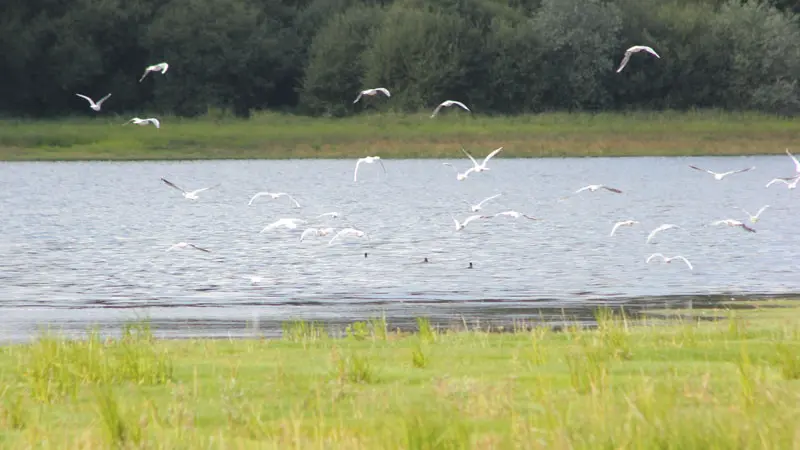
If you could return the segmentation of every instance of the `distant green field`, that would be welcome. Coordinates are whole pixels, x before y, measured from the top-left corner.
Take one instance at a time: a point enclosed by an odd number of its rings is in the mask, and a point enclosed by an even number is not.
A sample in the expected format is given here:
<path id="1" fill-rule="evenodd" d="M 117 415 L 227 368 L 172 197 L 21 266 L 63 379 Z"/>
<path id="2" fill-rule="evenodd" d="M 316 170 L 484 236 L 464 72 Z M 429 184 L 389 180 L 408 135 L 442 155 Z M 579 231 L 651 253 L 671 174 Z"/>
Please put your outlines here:
<path id="1" fill-rule="evenodd" d="M 501 157 L 600 156 L 739 155 L 781 153 L 800 139 L 800 121 L 758 114 L 709 111 L 617 114 L 556 113 L 508 117 L 487 117 L 449 111 L 433 119 L 426 114 L 410 115 L 370 114 L 340 119 L 303 117 L 270 113 L 258 115 L 248 120 L 200 118 L 188 119 L 161 116 L 162 128 L 122 125 L 128 118 L 100 114 L 93 118 L 48 121 L 0 120 L 0 160 L 113 160 L 354 158 L 369 155 L 379 155 L 384 158 L 430 158 L 463 157 L 460 146 L 480 155 L 500 146 L 505 147 Z"/>
<path id="2" fill-rule="evenodd" d="M 115 448 L 182 449 L 216 448 L 319 449 L 585 449 L 612 448 L 719 449 L 794 448 L 798 441 L 797 418 L 800 413 L 800 310 L 796 302 L 771 302 L 747 311 L 680 311 L 636 321 L 599 309 L 597 330 L 569 327 L 560 331 L 519 325 L 500 334 L 467 322 L 456 330 L 440 330 L 420 318 L 417 333 L 391 331 L 381 319 L 355 323 L 331 336 L 322 326 L 307 322 L 286 322 L 282 340 L 154 340 L 145 322 L 133 324 L 117 339 L 100 339 L 96 334 L 75 342 L 47 335 L 30 344 L 0 346 L 0 448 L 106 449 Z"/>

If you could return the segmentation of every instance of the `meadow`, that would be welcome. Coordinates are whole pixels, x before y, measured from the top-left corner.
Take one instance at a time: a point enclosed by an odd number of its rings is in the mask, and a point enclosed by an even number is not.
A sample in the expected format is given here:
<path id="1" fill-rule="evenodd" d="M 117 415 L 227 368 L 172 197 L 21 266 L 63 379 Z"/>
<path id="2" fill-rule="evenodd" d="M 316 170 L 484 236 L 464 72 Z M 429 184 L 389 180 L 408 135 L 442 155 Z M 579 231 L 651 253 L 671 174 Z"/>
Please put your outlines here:
<path id="1" fill-rule="evenodd" d="M 461 145 L 479 156 L 499 146 L 504 146 L 503 157 L 751 155 L 781 153 L 800 139 L 800 123 L 792 119 L 756 113 L 729 113 L 717 111 L 609 113 L 549 113 L 530 115 L 493 117 L 446 111 L 432 120 L 427 113 L 407 115 L 370 113 L 344 118 L 314 118 L 274 113 L 258 114 L 247 120 L 233 118 L 224 113 L 211 113 L 203 117 L 191 119 L 159 116 L 163 127 L 121 126 L 130 117 L 101 114 L 94 117 L 51 120 L 0 120 L 0 160 L 145 160 L 224 159 L 354 158 L 377 154 L 384 158 L 462 158 Z"/>
<path id="2" fill-rule="evenodd" d="M 442 328 L 420 317 L 415 332 L 392 330 L 381 317 L 333 330 L 312 322 L 286 321 L 282 339 L 204 340 L 161 340 L 154 338 L 146 322 L 131 323 L 114 339 L 89 332 L 84 339 L 70 340 L 44 333 L 34 342 L 0 347 L 0 445 L 4 448 L 276 448 L 408 449 L 605 448 L 797 448 L 800 442 L 796 420 L 800 407 L 800 309 L 796 303 L 776 301 L 735 309 L 664 311 L 632 318 L 617 310 L 597 309 L 597 328 L 570 326 L 557 330 L 519 322 L 509 329 L 488 329 L 484 324 L 467 322 Z"/>

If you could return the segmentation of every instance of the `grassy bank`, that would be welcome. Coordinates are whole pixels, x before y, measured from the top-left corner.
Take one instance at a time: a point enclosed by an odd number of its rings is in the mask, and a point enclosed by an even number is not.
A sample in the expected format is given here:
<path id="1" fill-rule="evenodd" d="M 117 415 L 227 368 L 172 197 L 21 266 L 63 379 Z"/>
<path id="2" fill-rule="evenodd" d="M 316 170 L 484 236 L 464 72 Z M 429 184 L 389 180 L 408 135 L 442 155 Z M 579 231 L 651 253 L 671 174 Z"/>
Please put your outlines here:
<path id="1" fill-rule="evenodd" d="M 799 438 L 796 423 L 800 405 L 800 312 L 797 307 L 767 308 L 733 312 L 717 311 L 722 321 L 652 318 L 637 323 L 599 310 L 597 330 L 567 329 L 559 332 L 522 328 L 509 333 L 490 333 L 468 324 L 469 330 L 441 331 L 420 319 L 418 333 L 406 334 L 388 330 L 382 320 L 352 324 L 342 338 L 330 338 L 322 328 L 304 322 L 286 323 L 283 339 L 158 341 L 142 324 L 129 327 L 118 340 L 101 340 L 96 336 L 73 342 L 44 337 L 30 344 L 0 348 L 0 445 L 4 448 L 321 448 L 363 449 L 650 448 L 793 448 Z"/>
<path id="2" fill-rule="evenodd" d="M 265 113 L 246 121 L 227 118 L 186 119 L 161 117 L 162 129 L 132 125 L 121 126 L 129 117 L 112 117 L 104 113 L 91 118 L 53 121 L 0 121 L 0 160 L 101 160 L 283 158 L 351 158 L 375 154 L 386 158 L 463 157 L 459 149 L 463 145 L 479 154 L 499 146 L 505 146 L 504 157 L 671 155 L 733 155 L 779 153 L 795 144 L 800 136 L 800 122 L 766 115 L 709 111 L 684 113 L 582 114 L 557 113 L 512 117 L 486 117 L 449 112 L 432 120 L 426 115 L 365 115 L 341 119 L 312 118 Z"/>

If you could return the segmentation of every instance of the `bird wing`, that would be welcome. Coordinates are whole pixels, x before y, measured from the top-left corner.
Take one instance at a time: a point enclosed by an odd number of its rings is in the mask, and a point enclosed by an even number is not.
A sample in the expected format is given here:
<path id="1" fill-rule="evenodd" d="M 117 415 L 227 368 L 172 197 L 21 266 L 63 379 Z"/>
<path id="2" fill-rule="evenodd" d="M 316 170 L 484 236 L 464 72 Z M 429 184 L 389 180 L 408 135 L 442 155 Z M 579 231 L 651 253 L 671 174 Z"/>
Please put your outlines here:
<path id="1" fill-rule="evenodd" d="M 357 103 L 363 95 L 363 94 L 364 93 L 360 92 L 357 97 L 353 102 L 353 104 Z"/>
<path id="2" fill-rule="evenodd" d="M 756 231 L 755 229 L 743 223 L 740 223 L 739 226 L 740 226 L 745 230 L 752 233 L 755 233 Z"/>
<path id="3" fill-rule="evenodd" d="M 161 69 L 162 70 L 162 74 L 164 74 L 168 71 L 169 65 L 168 63 L 164 62 L 163 62 L 158 65 Z"/>
<path id="4" fill-rule="evenodd" d="M 452 101 L 452 103 L 450 104 L 456 105 L 466 110 L 471 112 L 469 108 L 464 104 L 458 101 Z"/>
<path id="5" fill-rule="evenodd" d="M 616 193 L 622 193 L 622 191 L 618 189 L 606 186 L 603 186 L 601 187 L 609 191 Z"/>
<path id="6" fill-rule="evenodd" d="M 463 145 L 461 148 L 462 152 L 464 152 L 473 163 L 473 168 L 479 166 L 478 162 L 463 148 Z"/>
<path id="7" fill-rule="evenodd" d="M 755 166 L 751 167 L 738 170 L 727 172 L 728 176 L 730 174 L 733 174 L 745 172 L 755 169 Z"/>
<path id="8" fill-rule="evenodd" d="M 384 93 L 387 97 L 391 97 L 391 94 L 389 90 L 385 88 L 381 87 L 382 88 L 378 88 L 375 90 Z"/>
<path id="9" fill-rule="evenodd" d="M 660 57 L 656 52 L 655 50 L 648 46 L 642 46 L 642 50 L 643 50 L 655 56 L 660 59 Z"/>
<path id="10" fill-rule="evenodd" d="M 174 188 L 184 193 L 186 193 L 188 192 L 169 181 L 163 178 L 161 178 L 162 181 L 169 186 Z"/>
<path id="11" fill-rule="evenodd" d="M 792 159 L 795 165 L 795 169 L 797 173 L 800 173 L 800 162 L 793 154 L 789 152 L 788 147 L 786 150 L 787 155 Z"/>
<path id="12" fill-rule="evenodd" d="M 110 93 L 105 96 L 99 101 L 97 102 L 97 106 L 99 106 L 110 97 L 111 97 L 112 94 Z"/>
<path id="13" fill-rule="evenodd" d="M 383 169 L 384 173 L 388 173 L 387 172 L 383 163 L 381 159 L 377 159 L 378 163 L 379 162 Z"/>
<path id="14" fill-rule="evenodd" d="M 94 101 L 89 97 L 81 94 L 77 94 L 76 92 L 76 96 L 78 96 L 85 99 L 92 105 L 96 105 Z"/>
<path id="15" fill-rule="evenodd" d="M 296 207 L 300 208 L 298 207 L 300 207 L 299 201 L 298 203 L 291 195 L 287 194 L 282 194 L 286 196 L 295 203 Z"/>
<path id="16" fill-rule="evenodd" d="M 765 205 L 759 209 L 757 213 L 754 217 L 759 217 L 766 209 L 770 207 L 770 205 Z M 748 212 L 748 216 L 750 215 Z"/>
<path id="17" fill-rule="evenodd" d="M 696 170 L 703 171 L 710 174 L 715 175 L 717 175 L 718 174 L 709 170 L 700 168 L 693 165 L 689 165 L 689 167 L 694 169 Z"/>
<path id="18" fill-rule="evenodd" d="M 358 181 L 357 180 L 357 173 L 360 165 L 364 160 L 363 158 L 357 160 L 357 163 L 355 167 L 354 174 L 354 182 Z"/>
<path id="19" fill-rule="evenodd" d="M 631 56 L 631 52 L 627 50 L 623 58 L 620 63 L 619 68 L 615 71 L 618 73 L 622 71 L 629 61 Z"/>
<path id="20" fill-rule="evenodd" d="M 786 184 L 789 184 L 789 182 L 781 178 L 776 178 L 767 183 L 766 186 L 767 188 L 773 184 L 777 182 L 782 182 Z"/>
<path id="21" fill-rule="evenodd" d="M 480 207 L 485 203 L 490 200 L 491 200 L 500 196 L 502 194 L 498 194 L 491 196 L 481 201 L 477 206 Z"/>
<path id="22" fill-rule="evenodd" d="M 481 215 L 473 215 L 468 217 L 464 220 L 463 225 L 465 226 L 472 221 L 485 217 Z"/>
<path id="23" fill-rule="evenodd" d="M 576 193 L 576 194 L 589 189 L 593 186 L 592 185 L 588 185 L 588 186 L 583 187 L 574 192 Z"/>
<path id="24" fill-rule="evenodd" d="M 260 197 L 269 194 L 266 192 L 259 192 L 252 196 L 249 202 L 248 201 L 248 206 L 250 206 L 253 202 L 256 199 Z"/>
<path id="25" fill-rule="evenodd" d="M 624 224 L 624 222 L 617 222 L 613 227 L 611 232 L 609 236 L 613 236 L 618 228 Z"/>
<path id="26" fill-rule="evenodd" d="M 679 259 L 685 262 L 686 264 L 690 269 L 691 270 L 693 270 L 693 267 L 691 263 L 685 257 L 681 256 L 675 256 L 674 259 Z"/>
<path id="27" fill-rule="evenodd" d="M 144 73 L 139 80 L 140 83 L 146 76 L 147 76 L 151 69 L 150 67 L 147 67 Z"/>
<path id="28" fill-rule="evenodd" d="M 160 128 L 160 123 L 158 119 L 154 118 L 148 118 L 146 120 L 152 123 L 157 127 L 155 128 Z"/>
<path id="29" fill-rule="evenodd" d="M 205 252 L 210 253 L 210 250 L 208 250 L 204 248 L 202 248 L 190 243 L 190 244 L 187 245 L 195 249 Z"/>
<path id="30" fill-rule="evenodd" d="M 309 235 L 313 234 L 314 235 L 318 237 L 319 233 L 318 229 L 314 228 L 307 228 L 309 229 L 304 230 L 300 237 L 300 241 L 302 241 Z"/>
<path id="31" fill-rule="evenodd" d="M 489 160 L 501 151 L 503 150 L 503 147 L 500 147 L 491 152 L 490 154 L 485 157 L 483 161 L 483 165 L 485 166 Z"/>
<path id="32" fill-rule="evenodd" d="M 206 187 L 192 191 L 191 194 L 197 194 L 201 192 L 218 187 L 221 184 L 217 184 L 217 185 Z"/>
<path id="33" fill-rule="evenodd" d="M 436 116 L 441 108 L 443 107 L 444 103 L 444 102 L 440 104 L 434 109 L 434 110 L 431 116 L 430 117 L 432 118 Z"/>
<path id="34" fill-rule="evenodd" d="M 349 233 L 353 230 L 351 228 L 348 228 L 341 230 L 334 235 L 334 237 L 329 241 L 328 245 L 330 245 L 343 234 L 345 233 Z"/>
<path id="35" fill-rule="evenodd" d="M 646 263 L 648 263 L 655 257 L 661 257 L 662 259 L 666 259 L 664 255 L 660 253 L 654 253 L 647 258 Z"/>

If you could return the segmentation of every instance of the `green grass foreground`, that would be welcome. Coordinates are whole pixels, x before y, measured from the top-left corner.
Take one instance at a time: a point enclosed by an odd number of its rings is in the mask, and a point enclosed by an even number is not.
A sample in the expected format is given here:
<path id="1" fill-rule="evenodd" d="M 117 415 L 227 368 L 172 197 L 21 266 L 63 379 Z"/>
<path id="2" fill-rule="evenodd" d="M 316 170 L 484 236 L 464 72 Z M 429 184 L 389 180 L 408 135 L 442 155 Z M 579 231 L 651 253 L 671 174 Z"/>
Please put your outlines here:
<path id="1" fill-rule="evenodd" d="M 33 343 L 0 347 L 0 448 L 138 448 L 171 449 L 225 448 L 326 449 L 533 449 L 662 448 L 667 449 L 796 448 L 800 435 L 797 426 L 800 400 L 800 307 L 775 305 L 747 311 L 717 311 L 718 321 L 658 317 L 634 322 L 608 310 L 597 310 L 599 328 L 592 330 L 573 327 L 560 331 L 520 326 L 501 334 L 474 327 L 444 331 L 419 318 L 419 332 L 405 333 L 387 329 L 384 320 L 355 323 L 334 339 L 321 326 L 305 322 L 286 323 L 281 340 L 155 340 L 145 323 L 129 325 L 118 339 L 99 339 L 96 334 L 77 342 L 43 336 Z"/>
<path id="2" fill-rule="evenodd" d="M 428 115 L 366 114 L 342 119 L 312 118 L 271 113 L 259 114 L 248 120 L 238 120 L 225 117 L 190 119 L 161 117 L 162 128 L 121 125 L 129 118 L 102 113 L 92 118 L 49 121 L 0 120 L 0 160 L 121 160 L 353 158 L 377 154 L 384 158 L 462 158 L 461 144 L 478 156 L 500 146 L 506 147 L 502 157 L 739 155 L 781 153 L 800 139 L 800 121 L 752 113 L 694 112 L 569 114 L 557 113 L 509 117 L 489 117 L 447 111 L 432 120 Z"/>

